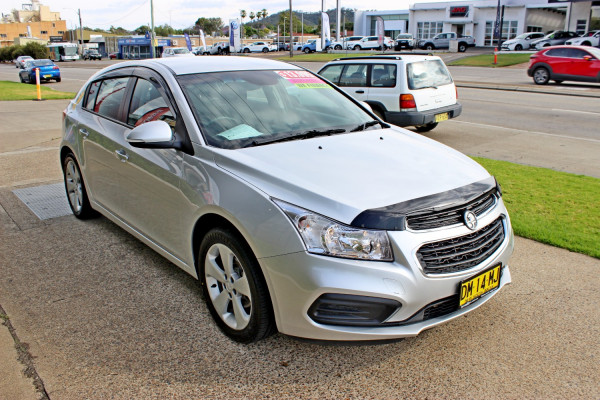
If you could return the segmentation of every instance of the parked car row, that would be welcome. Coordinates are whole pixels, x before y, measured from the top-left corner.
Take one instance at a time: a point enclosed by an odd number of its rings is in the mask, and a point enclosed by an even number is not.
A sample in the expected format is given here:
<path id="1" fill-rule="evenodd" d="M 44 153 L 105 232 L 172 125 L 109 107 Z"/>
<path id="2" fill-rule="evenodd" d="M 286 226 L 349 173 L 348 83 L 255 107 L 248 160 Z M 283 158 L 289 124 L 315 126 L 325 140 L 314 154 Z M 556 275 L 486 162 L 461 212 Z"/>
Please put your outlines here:
<path id="1" fill-rule="evenodd" d="M 575 32 L 565 31 L 554 31 L 546 35 L 540 32 L 530 32 L 524 33 L 512 39 L 503 42 L 501 46 L 501 50 L 517 51 L 534 49 L 539 50 L 550 46 L 563 45 L 577 45 L 598 47 L 600 44 L 600 30 L 592 30 L 579 37 Z"/>

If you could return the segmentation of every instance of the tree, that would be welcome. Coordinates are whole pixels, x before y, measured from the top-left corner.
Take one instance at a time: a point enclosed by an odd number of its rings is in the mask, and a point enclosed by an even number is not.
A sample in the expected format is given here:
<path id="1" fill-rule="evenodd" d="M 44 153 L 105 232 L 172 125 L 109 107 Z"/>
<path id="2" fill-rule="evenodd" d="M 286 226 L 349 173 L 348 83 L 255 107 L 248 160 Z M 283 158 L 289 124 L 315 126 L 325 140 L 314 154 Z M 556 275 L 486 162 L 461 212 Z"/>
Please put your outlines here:
<path id="1" fill-rule="evenodd" d="M 265 8 L 264 7 L 261 11 L 262 13 L 262 17 L 265 18 L 269 15 L 269 14 Z"/>
<path id="2" fill-rule="evenodd" d="M 250 12 L 249 17 L 251 19 L 252 23 L 256 17 L 254 13 L 255 12 Z"/>
<path id="3" fill-rule="evenodd" d="M 256 14 L 256 18 L 259 20 L 261 19 L 262 15 L 262 11 L 258 11 Z"/>
<path id="4" fill-rule="evenodd" d="M 246 10 L 243 10 L 243 8 L 240 12 L 241 19 L 241 23 L 243 24 L 243 20 L 247 15 L 247 14 Z"/>
<path id="5" fill-rule="evenodd" d="M 29 55 L 35 59 L 45 59 L 49 57 L 49 52 L 46 46 L 39 43 L 33 42 L 27 42 L 23 47 L 23 51 L 25 55 Z"/>
<path id="6" fill-rule="evenodd" d="M 110 29 L 109 27 L 109 32 L 114 34 L 121 35 L 127 35 L 131 34 L 131 32 L 121 27 L 115 27 L 111 25 Z"/>
<path id="7" fill-rule="evenodd" d="M 134 30 L 135 33 L 139 35 L 145 35 L 147 31 L 148 32 L 150 31 L 150 27 L 146 25 L 142 25 Z"/>
<path id="8" fill-rule="evenodd" d="M 207 34 L 211 35 L 215 32 L 220 31 L 224 25 L 222 19 L 217 17 L 211 18 L 207 18 L 201 17 L 194 23 Z"/>

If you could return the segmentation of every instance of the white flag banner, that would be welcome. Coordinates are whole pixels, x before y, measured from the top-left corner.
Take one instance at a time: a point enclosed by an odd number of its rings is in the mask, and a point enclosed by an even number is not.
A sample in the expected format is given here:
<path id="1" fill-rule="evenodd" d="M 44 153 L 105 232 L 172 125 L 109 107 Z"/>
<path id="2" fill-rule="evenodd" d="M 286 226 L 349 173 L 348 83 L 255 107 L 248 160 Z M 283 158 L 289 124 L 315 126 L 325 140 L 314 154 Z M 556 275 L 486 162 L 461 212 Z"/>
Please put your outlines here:
<path id="1" fill-rule="evenodd" d="M 384 42 L 385 31 L 383 18 L 377 16 L 376 21 L 376 33 L 378 37 L 378 43 L 380 48 L 383 48 Z"/>
<path id="2" fill-rule="evenodd" d="M 322 12 L 322 36 L 325 40 L 329 40 L 331 39 L 330 28 L 329 16 L 326 12 Z"/>
<path id="3" fill-rule="evenodd" d="M 200 36 L 202 44 L 202 45 L 204 48 L 206 52 L 206 48 L 205 35 L 203 31 L 204 30 L 200 30 Z"/>

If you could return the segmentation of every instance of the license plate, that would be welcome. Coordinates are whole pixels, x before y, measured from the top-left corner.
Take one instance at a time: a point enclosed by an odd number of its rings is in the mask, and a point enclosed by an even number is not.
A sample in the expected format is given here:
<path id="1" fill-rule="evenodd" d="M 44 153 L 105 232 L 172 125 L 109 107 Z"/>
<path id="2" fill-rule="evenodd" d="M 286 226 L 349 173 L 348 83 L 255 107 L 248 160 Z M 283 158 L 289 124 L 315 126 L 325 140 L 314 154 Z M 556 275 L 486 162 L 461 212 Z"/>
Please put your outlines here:
<path id="1" fill-rule="evenodd" d="M 50 75 L 43 75 L 44 78 L 49 78 L 52 76 Z"/>
<path id="2" fill-rule="evenodd" d="M 440 122 L 445 121 L 449 119 L 449 117 L 448 113 L 441 113 L 443 114 L 439 114 L 435 115 L 435 122 Z"/>
<path id="3" fill-rule="evenodd" d="M 469 304 L 483 295 L 497 288 L 500 283 L 501 264 L 497 266 L 485 271 L 470 279 L 461 283 L 459 293 L 460 296 L 459 307 L 463 307 Z"/>

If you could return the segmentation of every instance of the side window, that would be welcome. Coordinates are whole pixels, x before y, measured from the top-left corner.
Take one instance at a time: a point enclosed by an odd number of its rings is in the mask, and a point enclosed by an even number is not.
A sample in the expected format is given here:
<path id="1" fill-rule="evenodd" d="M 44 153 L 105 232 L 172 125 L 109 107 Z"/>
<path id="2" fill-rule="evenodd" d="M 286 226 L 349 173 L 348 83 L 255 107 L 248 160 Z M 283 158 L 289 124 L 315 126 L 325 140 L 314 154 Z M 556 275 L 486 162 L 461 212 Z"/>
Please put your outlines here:
<path id="1" fill-rule="evenodd" d="M 344 70 L 341 77 L 339 82 L 339 86 L 363 87 L 367 86 L 367 81 L 366 77 L 367 65 L 363 64 L 357 64 L 353 65 L 347 65 Z"/>
<path id="2" fill-rule="evenodd" d="M 378 87 L 394 87 L 396 84 L 396 65 L 390 64 L 376 64 L 372 66 L 371 82 L 371 86 Z"/>
<path id="3" fill-rule="evenodd" d="M 136 83 L 127 117 L 127 124 L 134 126 L 138 126 L 145 123 L 153 121 L 162 120 L 168 123 L 171 127 L 175 128 L 175 120 L 167 102 L 162 96 L 157 88 L 152 83 L 147 80 L 139 78 Z"/>
<path id="4" fill-rule="evenodd" d="M 129 77 L 118 78 L 106 79 L 101 83 L 93 110 L 101 115 L 109 118 L 118 119 L 120 106 L 125 93 L 125 91 Z"/>
<path id="5" fill-rule="evenodd" d="M 552 49 L 546 52 L 545 55 L 553 57 L 568 57 L 568 49 L 562 48 L 555 48 L 557 49 Z"/>
<path id="6" fill-rule="evenodd" d="M 327 67 L 322 71 L 321 71 L 320 75 L 334 83 L 337 84 L 340 78 L 341 73 L 344 67 L 344 65 L 333 65 L 328 67 Z"/>
<path id="7" fill-rule="evenodd" d="M 578 49 L 574 48 L 569 48 L 564 50 L 566 50 L 566 57 L 573 58 L 581 59 L 585 56 L 590 54 L 583 50 Z"/>
<path id="8" fill-rule="evenodd" d="M 88 94 L 84 108 L 91 110 L 93 110 L 96 99 L 98 89 L 101 83 L 101 81 L 96 81 L 98 82 L 95 82 L 90 85 Z"/>

